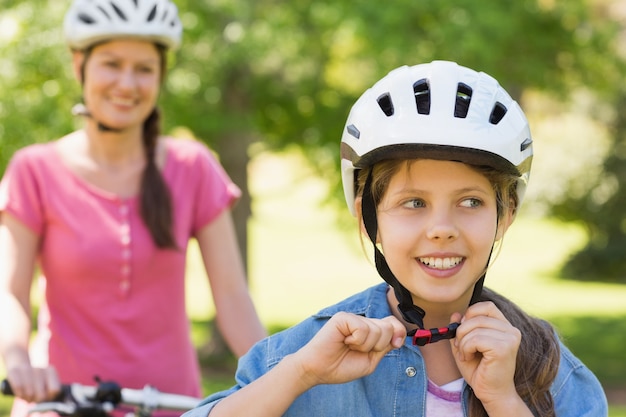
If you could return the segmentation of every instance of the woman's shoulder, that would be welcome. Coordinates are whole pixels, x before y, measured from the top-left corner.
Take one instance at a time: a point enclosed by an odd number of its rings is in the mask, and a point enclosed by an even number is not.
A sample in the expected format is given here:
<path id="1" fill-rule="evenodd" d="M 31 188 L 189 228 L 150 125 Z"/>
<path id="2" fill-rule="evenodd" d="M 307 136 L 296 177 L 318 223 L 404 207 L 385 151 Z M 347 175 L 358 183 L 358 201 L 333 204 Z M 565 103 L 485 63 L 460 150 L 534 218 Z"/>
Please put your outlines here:
<path id="1" fill-rule="evenodd" d="M 55 174 L 58 170 L 59 160 L 55 145 L 56 142 L 47 142 L 43 143 L 34 143 L 21 148 L 14 152 L 10 159 L 7 169 L 7 173 L 13 173 L 13 175 L 27 175 L 40 176 L 44 178 L 49 175 Z"/>
<path id="2" fill-rule="evenodd" d="M 213 158 L 212 152 L 206 144 L 197 140 L 189 138 L 175 138 L 170 136 L 161 138 L 161 143 L 163 144 L 168 159 L 181 162 L 190 162 L 200 159 Z"/>
<path id="3" fill-rule="evenodd" d="M 13 155 L 11 159 L 14 161 L 18 161 L 21 163 L 27 163 L 31 161 L 41 162 L 50 160 L 50 156 L 56 152 L 55 147 L 56 140 L 53 142 L 35 143 L 23 147 L 17 150 Z"/>

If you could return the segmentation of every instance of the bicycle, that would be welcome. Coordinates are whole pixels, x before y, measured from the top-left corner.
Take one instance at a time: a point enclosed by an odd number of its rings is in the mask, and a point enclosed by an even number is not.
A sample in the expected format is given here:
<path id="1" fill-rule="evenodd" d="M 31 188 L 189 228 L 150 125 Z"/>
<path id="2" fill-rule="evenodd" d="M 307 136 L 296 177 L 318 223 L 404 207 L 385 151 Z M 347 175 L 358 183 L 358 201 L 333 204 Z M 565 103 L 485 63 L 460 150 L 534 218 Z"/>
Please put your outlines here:
<path id="1" fill-rule="evenodd" d="M 125 416 L 144 417 L 151 417 L 153 412 L 157 410 L 170 410 L 185 411 L 195 407 L 202 399 L 183 395 L 161 392 L 148 384 L 142 389 L 123 388 L 113 381 L 102 381 L 96 377 L 97 386 L 89 386 L 76 383 L 68 384 L 63 384 L 59 395 L 51 401 L 37 403 L 29 410 L 29 414 L 40 412 L 56 412 L 59 416 L 76 417 L 109 417 L 114 410 L 120 410 L 124 406 L 134 408 Z M 12 396 L 13 392 L 7 379 L 0 381 L 0 392 L 5 395 Z"/>

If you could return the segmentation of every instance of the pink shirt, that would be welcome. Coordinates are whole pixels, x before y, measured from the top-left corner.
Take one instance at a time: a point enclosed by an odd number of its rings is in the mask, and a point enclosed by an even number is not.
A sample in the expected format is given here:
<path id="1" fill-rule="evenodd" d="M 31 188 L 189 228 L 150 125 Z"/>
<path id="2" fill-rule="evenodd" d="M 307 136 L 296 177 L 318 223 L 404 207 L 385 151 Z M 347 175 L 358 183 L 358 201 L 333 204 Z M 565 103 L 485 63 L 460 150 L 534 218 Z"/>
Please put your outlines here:
<path id="1" fill-rule="evenodd" d="M 463 385 L 463 379 L 459 379 L 451 382 L 440 387 L 429 379 L 428 382 L 426 408 L 426 415 L 429 417 L 462 417 L 464 414 L 461 401 Z"/>
<path id="2" fill-rule="evenodd" d="M 0 211 L 8 211 L 41 237 L 39 264 L 45 279 L 45 300 L 40 309 L 38 334 L 33 346 L 33 358 L 54 364 L 63 382 L 75 382 L 92 385 L 96 374 L 104 380 L 113 380 L 126 387 L 139 389 L 148 383 L 163 391 L 201 397 L 200 373 L 195 351 L 190 339 L 189 323 L 185 308 L 184 280 L 187 242 L 199 230 L 232 204 L 240 192 L 204 144 L 189 140 L 167 139 L 167 159 L 162 173 L 172 194 L 175 236 L 181 251 L 157 249 L 139 215 L 137 197 L 122 199 L 94 187 L 77 177 L 63 164 L 52 143 L 31 145 L 15 153 L 0 184 Z"/>

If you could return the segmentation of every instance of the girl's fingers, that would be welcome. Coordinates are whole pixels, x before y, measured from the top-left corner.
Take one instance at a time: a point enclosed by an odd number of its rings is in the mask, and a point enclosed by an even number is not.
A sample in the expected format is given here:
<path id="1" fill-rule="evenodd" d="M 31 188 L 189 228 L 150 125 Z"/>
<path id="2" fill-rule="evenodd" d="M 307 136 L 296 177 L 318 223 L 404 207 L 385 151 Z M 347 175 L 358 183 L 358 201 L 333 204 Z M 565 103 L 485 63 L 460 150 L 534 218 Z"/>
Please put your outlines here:
<path id="1" fill-rule="evenodd" d="M 479 328 L 499 330 L 497 331 L 507 332 L 514 328 L 512 326 L 499 309 L 491 302 L 481 302 L 469 307 L 464 316 L 460 319 L 461 325 L 457 330 L 457 339 L 461 339 L 466 335 Z M 459 321 L 459 313 L 452 314 L 452 321 Z"/>
<path id="2" fill-rule="evenodd" d="M 395 317 L 388 317 L 384 319 L 371 319 L 359 316 L 351 316 L 350 327 L 351 325 L 350 335 L 346 337 L 345 342 L 351 349 L 366 352 L 372 351 L 379 352 L 387 351 L 400 346 L 404 342 L 405 328 Z"/>

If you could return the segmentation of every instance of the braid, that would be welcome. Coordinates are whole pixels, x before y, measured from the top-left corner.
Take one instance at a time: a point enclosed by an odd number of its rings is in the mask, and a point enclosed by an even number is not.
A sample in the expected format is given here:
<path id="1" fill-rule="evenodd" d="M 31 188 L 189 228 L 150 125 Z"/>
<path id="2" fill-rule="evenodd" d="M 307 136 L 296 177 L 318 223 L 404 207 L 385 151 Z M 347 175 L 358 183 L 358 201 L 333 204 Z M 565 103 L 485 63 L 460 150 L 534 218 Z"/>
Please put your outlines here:
<path id="1" fill-rule="evenodd" d="M 177 248 L 176 242 L 172 232 L 173 218 L 171 196 L 168 188 L 156 164 L 156 146 L 160 131 L 160 113 L 156 107 L 144 123 L 143 136 L 143 141 L 146 157 L 146 165 L 141 179 L 140 202 L 140 214 L 153 239 L 156 246 L 160 248 Z"/>

